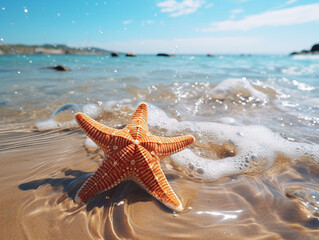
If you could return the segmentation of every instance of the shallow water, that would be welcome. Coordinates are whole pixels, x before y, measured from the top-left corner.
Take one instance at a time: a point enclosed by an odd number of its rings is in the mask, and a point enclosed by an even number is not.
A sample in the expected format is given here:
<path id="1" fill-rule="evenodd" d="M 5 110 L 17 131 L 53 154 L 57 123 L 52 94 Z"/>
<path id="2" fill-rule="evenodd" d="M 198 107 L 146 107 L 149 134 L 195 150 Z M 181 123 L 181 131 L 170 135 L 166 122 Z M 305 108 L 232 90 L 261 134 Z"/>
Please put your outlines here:
<path id="1" fill-rule="evenodd" d="M 0 56 L 0 79 L 2 85 L 0 97 L 0 189 L 1 223 L 0 238 L 14 239 L 212 239 L 265 239 L 319 239 L 319 127 L 319 60 L 278 56 L 218 56 L 212 59 L 201 56 L 178 56 L 174 58 L 159 58 L 152 56 L 139 56 L 135 58 L 110 58 L 106 56 L 22 56 Z M 97 167 L 103 159 L 103 153 L 90 144 L 72 119 L 75 111 L 82 111 L 108 126 L 120 128 L 126 125 L 137 104 L 145 100 L 149 105 L 149 119 L 150 131 L 155 134 L 169 136 L 193 134 L 197 140 L 187 151 L 162 159 L 161 165 L 168 180 L 184 206 L 185 210 L 178 214 L 165 207 L 134 182 L 124 182 L 112 189 L 97 195 L 84 204 L 78 205 L 73 200 L 82 183 Z M 70 68 L 71 72 L 55 72 L 44 67 L 61 64 Z M 245 162 L 248 155 L 252 161 Z"/>

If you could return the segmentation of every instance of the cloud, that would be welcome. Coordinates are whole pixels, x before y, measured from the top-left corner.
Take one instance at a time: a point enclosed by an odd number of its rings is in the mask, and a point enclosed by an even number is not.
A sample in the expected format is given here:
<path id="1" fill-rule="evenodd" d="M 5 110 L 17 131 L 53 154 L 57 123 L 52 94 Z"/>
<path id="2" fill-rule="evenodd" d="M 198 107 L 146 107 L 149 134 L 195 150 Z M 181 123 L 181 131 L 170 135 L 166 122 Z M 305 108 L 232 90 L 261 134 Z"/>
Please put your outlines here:
<path id="1" fill-rule="evenodd" d="M 206 10 L 207 9 L 213 7 L 215 5 L 213 3 L 209 3 L 205 5 Z"/>
<path id="2" fill-rule="evenodd" d="M 174 17 L 176 17 L 193 13 L 195 12 L 201 7 L 205 4 L 205 1 L 199 0 L 184 0 L 180 2 L 173 0 L 169 0 L 161 2 L 160 2 L 156 5 L 161 8 L 161 12 L 171 13 L 170 14 L 169 16 Z"/>
<path id="3" fill-rule="evenodd" d="M 245 11 L 242 9 L 233 9 L 229 12 L 232 14 L 237 14 L 242 13 Z"/>
<path id="4" fill-rule="evenodd" d="M 141 24 L 141 26 L 150 25 L 154 23 L 154 21 L 152 20 L 143 20 Z"/>
<path id="5" fill-rule="evenodd" d="M 239 3 L 244 3 L 250 1 L 248 0 L 233 0 L 234 2 Z"/>
<path id="6" fill-rule="evenodd" d="M 270 27 L 285 26 L 305 23 L 319 21 L 319 2 L 314 4 L 303 5 L 284 9 L 264 12 L 260 14 L 252 15 L 248 16 L 241 20 L 229 20 L 211 23 L 210 27 L 202 29 L 197 29 L 204 32 L 219 31 L 229 31 L 240 30 L 245 31 L 266 26 Z"/>
<path id="7" fill-rule="evenodd" d="M 127 25 L 133 22 L 132 18 L 131 20 L 126 20 L 122 22 L 124 25 Z"/>
<path id="8" fill-rule="evenodd" d="M 297 2 L 299 0 L 289 0 L 284 4 L 289 5 Z"/>
<path id="9" fill-rule="evenodd" d="M 242 9 L 232 9 L 231 11 L 230 9 L 230 14 L 231 14 L 229 18 L 232 19 L 236 18 L 238 16 L 236 15 L 244 12 L 244 10 Z"/>

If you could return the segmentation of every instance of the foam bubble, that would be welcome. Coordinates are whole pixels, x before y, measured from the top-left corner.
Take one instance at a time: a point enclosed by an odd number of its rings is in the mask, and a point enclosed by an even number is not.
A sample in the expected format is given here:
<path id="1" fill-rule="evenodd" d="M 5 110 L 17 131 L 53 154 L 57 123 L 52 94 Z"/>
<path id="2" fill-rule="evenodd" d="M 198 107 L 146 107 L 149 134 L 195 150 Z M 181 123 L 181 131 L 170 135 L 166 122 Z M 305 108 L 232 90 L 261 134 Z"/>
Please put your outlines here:
<path id="1" fill-rule="evenodd" d="M 227 79 L 218 84 L 217 86 L 210 91 L 211 96 L 216 99 L 223 100 L 230 97 L 233 97 L 239 94 L 256 102 L 261 102 L 265 103 L 269 101 L 267 95 L 258 90 L 254 88 L 246 78 L 242 78 L 240 79 L 234 78 L 236 79 Z"/>
<path id="2" fill-rule="evenodd" d="M 108 101 L 104 103 L 100 102 L 96 104 L 89 104 L 81 105 L 70 103 L 65 104 L 61 106 L 52 114 L 51 118 L 41 121 L 37 121 L 34 126 L 39 130 L 45 130 L 61 128 L 75 127 L 78 126 L 74 118 L 75 113 L 80 112 L 84 113 L 92 118 L 96 118 L 98 116 L 103 112 L 108 112 L 121 111 L 121 107 L 126 106 L 133 102 L 129 99 L 124 99 L 120 101 Z"/>
<path id="3" fill-rule="evenodd" d="M 77 112 L 81 111 L 80 105 L 69 103 L 61 106 L 52 114 L 51 119 L 57 122 L 63 122 L 72 121 L 74 118 L 74 114 Z"/>
<path id="4" fill-rule="evenodd" d="M 67 103 L 59 107 L 52 115 L 50 119 L 45 120 L 41 121 L 37 121 L 35 124 L 35 127 L 40 130 L 44 130 L 62 128 L 73 127 L 77 126 L 77 124 L 74 118 L 75 113 L 79 112 L 83 112 L 88 115 L 92 117 L 96 116 L 100 113 L 100 109 L 94 104 L 80 105 L 71 103 Z"/>

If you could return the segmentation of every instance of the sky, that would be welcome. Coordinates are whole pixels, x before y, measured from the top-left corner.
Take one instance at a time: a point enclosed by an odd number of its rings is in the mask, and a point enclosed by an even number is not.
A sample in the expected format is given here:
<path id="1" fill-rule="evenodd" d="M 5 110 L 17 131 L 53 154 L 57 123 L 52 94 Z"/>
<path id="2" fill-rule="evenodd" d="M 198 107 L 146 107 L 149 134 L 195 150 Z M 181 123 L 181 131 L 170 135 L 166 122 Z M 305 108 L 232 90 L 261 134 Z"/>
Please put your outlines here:
<path id="1" fill-rule="evenodd" d="M 180 54 L 204 54 L 249 53 L 254 54 L 275 53 L 284 54 L 305 49 L 310 49 L 312 45 L 319 42 L 319 1 L 309 0 L 108 0 L 104 1 L 60 0 L 0 0 L 0 43 L 7 44 L 65 44 L 76 47 L 83 47 L 92 46 L 114 51 L 142 53 L 156 53 L 160 52 Z"/>

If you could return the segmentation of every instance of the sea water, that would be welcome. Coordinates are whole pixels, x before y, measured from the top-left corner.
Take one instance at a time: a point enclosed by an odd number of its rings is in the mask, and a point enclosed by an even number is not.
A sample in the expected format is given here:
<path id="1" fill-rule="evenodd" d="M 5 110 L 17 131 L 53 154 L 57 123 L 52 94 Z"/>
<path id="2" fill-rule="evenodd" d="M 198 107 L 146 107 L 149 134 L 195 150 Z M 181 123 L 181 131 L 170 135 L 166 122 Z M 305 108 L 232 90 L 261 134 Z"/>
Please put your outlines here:
<path id="1" fill-rule="evenodd" d="M 1 178 L 4 183 L 0 189 L 2 195 L 8 191 L 9 186 L 14 190 L 0 201 L 3 206 L 12 206 L 16 211 L 1 210 L 11 222 L 1 236 L 28 236 L 34 239 L 52 238 L 59 239 L 77 234 L 84 239 L 92 238 L 175 239 L 209 239 L 213 235 L 218 239 L 315 239 L 319 232 L 319 60 L 316 56 L 256 55 L 218 55 L 211 57 L 200 55 L 178 55 L 174 57 L 157 57 L 153 55 L 139 55 L 135 57 L 111 57 L 107 55 L 1 55 L 0 60 L 0 122 L 1 126 L 0 153 Z M 82 182 L 94 171 L 103 159 L 103 154 L 79 129 L 74 119 L 74 113 L 81 111 L 110 127 L 123 128 L 140 102 L 149 103 L 149 127 L 153 134 L 165 136 L 194 135 L 197 141 L 188 149 L 161 160 L 162 167 L 172 187 L 181 200 L 186 210 L 177 214 L 164 207 L 133 182 L 126 182 L 89 200 L 85 205 L 79 206 L 74 203 L 73 199 Z M 47 68 L 61 64 L 71 71 L 60 72 Z M 53 218 L 56 232 L 47 231 Z M 18 194 L 20 200 L 13 201 Z M 34 225 L 41 226 L 34 230 Z M 71 222 L 73 227 L 67 227 Z"/>

